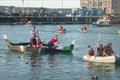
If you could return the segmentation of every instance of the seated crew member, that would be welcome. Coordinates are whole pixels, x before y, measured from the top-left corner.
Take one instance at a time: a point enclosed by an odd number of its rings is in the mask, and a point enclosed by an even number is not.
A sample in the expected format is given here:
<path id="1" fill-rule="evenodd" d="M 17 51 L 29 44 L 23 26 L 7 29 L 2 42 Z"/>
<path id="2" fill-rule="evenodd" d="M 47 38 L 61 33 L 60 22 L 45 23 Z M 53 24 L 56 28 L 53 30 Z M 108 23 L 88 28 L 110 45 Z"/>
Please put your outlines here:
<path id="1" fill-rule="evenodd" d="M 85 31 L 87 31 L 87 27 L 85 25 L 84 30 Z"/>
<path id="2" fill-rule="evenodd" d="M 31 32 L 31 36 L 33 37 L 37 37 L 38 35 L 38 31 L 35 26 L 34 26 Z"/>
<path id="3" fill-rule="evenodd" d="M 104 56 L 111 56 L 115 55 L 113 50 L 112 47 L 112 43 L 108 43 L 104 48 L 104 52 L 103 50 L 104 54 L 107 54 Z"/>
<path id="4" fill-rule="evenodd" d="M 49 48 L 56 48 L 57 46 L 56 47 L 54 43 L 56 42 L 60 42 L 60 41 L 57 34 L 54 35 L 56 36 L 51 37 L 51 38 L 48 44 Z"/>
<path id="5" fill-rule="evenodd" d="M 42 44 L 43 44 L 40 38 L 38 37 L 37 41 L 36 42 L 36 47 L 40 48 L 41 46 L 42 48 Z"/>
<path id="6" fill-rule="evenodd" d="M 82 33 L 83 32 L 87 32 L 87 28 L 86 25 L 84 26 L 80 29 Z"/>
<path id="7" fill-rule="evenodd" d="M 39 33 L 37 29 L 35 28 L 37 27 L 33 27 L 32 32 L 31 30 L 31 35 L 30 42 L 33 47 L 37 47 L 38 46 L 38 42 L 40 45 L 41 41 L 39 37 Z"/>
<path id="8" fill-rule="evenodd" d="M 62 25 L 58 25 L 57 30 L 55 30 L 59 33 L 63 33 L 67 30 L 65 29 L 64 29 Z"/>
<path id="9" fill-rule="evenodd" d="M 88 50 L 87 55 L 90 56 L 94 56 L 94 54 L 95 56 L 94 51 L 91 47 L 92 46 L 88 46 Z"/>
<path id="10" fill-rule="evenodd" d="M 97 56 L 104 56 L 103 51 L 104 49 L 102 44 L 99 44 L 97 48 Z"/>
<path id="11" fill-rule="evenodd" d="M 31 46 L 35 47 L 36 45 L 36 38 L 30 38 L 30 42 Z"/>

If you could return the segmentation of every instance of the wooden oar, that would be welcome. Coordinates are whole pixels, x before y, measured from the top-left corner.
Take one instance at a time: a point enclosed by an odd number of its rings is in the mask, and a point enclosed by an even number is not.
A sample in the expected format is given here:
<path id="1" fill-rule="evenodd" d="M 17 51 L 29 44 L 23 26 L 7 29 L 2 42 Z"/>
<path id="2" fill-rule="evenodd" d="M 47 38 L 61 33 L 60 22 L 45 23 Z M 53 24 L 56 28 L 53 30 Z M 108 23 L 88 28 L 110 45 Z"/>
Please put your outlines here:
<path id="1" fill-rule="evenodd" d="M 98 34 L 98 38 L 97 42 L 99 42 L 100 41 L 101 33 Z"/>
<path id="2" fill-rule="evenodd" d="M 95 46 L 95 48 L 98 48 L 100 40 L 101 34 L 100 32 L 98 35 L 98 38 Z"/>

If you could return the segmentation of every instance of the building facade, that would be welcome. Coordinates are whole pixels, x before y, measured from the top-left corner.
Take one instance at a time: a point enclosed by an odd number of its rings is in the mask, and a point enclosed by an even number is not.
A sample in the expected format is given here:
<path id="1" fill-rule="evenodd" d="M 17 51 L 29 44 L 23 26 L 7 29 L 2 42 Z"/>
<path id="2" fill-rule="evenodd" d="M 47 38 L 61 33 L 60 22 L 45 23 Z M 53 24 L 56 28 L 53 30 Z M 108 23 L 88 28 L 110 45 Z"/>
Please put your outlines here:
<path id="1" fill-rule="evenodd" d="M 120 16 L 120 0 L 113 0 L 112 5 L 112 12 L 113 14 L 118 15 Z"/>
<path id="2" fill-rule="evenodd" d="M 104 14 L 116 14 L 120 15 L 120 8 L 119 10 L 120 6 L 120 0 L 80 0 L 80 3 L 81 7 L 92 8 L 100 8 L 104 10 Z"/>

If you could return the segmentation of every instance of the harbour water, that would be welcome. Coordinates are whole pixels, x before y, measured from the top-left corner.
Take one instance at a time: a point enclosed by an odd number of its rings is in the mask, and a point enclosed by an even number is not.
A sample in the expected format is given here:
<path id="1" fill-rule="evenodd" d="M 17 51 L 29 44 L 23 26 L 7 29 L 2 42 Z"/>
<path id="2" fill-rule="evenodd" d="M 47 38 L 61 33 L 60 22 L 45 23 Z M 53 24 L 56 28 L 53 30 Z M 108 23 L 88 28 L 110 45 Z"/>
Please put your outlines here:
<path id="1" fill-rule="evenodd" d="M 30 35 L 31 27 L 23 25 L 0 25 L 0 80 L 90 80 L 92 76 L 96 76 L 100 79 L 97 80 L 119 80 L 120 78 L 120 65 L 112 64 L 95 64 L 86 62 L 82 60 L 82 56 L 86 54 L 88 44 L 89 45 L 91 45 L 94 49 L 99 37 L 100 42 L 104 45 L 105 45 L 109 42 L 111 42 L 114 50 L 116 54 L 120 56 L 120 35 L 116 33 L 120 30 L 120 25 L 113 25 L 110 27 L 96 27 L 92 25 L 87 25 L 88 31 L 87 33 L 82 33 L 78 31 L 83 25 L 75 24 L 77 25 L 63 25 L 68 31 L 67 33 L 59 35 L 59 36 L 61 40 L 61 44 L 59 45 L 68 45 L 72 40 L 76 41 L 74 50 L 73 50 L 72 54 L 49 54 L 31 53 L 23 53 L 13 52 L 9 50 L 6 46 L 5 40 L 4 40 L 2 36 L 6 33 L 9 39 L 10 40 L 14 42 L 25 42 L 29 41 Z M 36 26 L 39 31 L 40 35 L 40 38 L 47 43 L 51 36 L 55 34 L 56 26 L 57 25 L 36 25 Z M 101 33 L 100 37 L 99 33 Z"/>

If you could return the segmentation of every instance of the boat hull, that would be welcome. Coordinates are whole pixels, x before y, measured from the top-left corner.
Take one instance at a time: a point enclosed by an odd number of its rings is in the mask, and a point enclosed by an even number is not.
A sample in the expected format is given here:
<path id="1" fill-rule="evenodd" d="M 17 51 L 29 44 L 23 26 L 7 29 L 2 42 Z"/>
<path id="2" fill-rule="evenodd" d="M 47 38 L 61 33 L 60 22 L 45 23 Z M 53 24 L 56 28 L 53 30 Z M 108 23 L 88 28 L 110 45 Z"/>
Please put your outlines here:
<path id="1" fill-rule="evenodd" d="M 100 27 L 110 27 L 112 25 L 110 24 L 101 24 L 93 23 L 93 25 Z"/>
<path id="2" fill-rule="evenodd" d="M 69 46 L 65 46 L 61 48 L 55 48 L 43 47 L 39 48 L 30 46 L 26 47 L 26 52 L 46 52 L 50 53 L 57 52 L 70 53 L 72 53 L 74 46 L 75 45 L 70 44 Z"/>
<path id="3" fill-rule="evenodd" d="M 9 41 L 7 41 L 7 47 L 12 51 L 25 52 L 51 52 L 49 53 L 54 52 L 58 52 L 71 53 L 74 48 L 74 44 L 70 44 L 69 46 L 66 46 L 54 48 L 50 48 L 46 46 L 40 48 L 36 47 L 33 47 L 29 44 L 25 43 L 19 44 L 20 43 L 16 44 L 15 44 Z"/>
<path id="4" fill-rule="evenodd" d="M 25 52 L 26 50 L 27 45 L 17 44 L 13 44 L 9 42 L 7 42 L 7 47 L 12 51 Z"/>
<path id="5" fill-rule="evenodd" d="M 108 56 L 104 57 L 98 56 L 90 56 L 84 55 L 83 58 L 83 60 L 87 61 L 92 62 L 105 63 L 115 63 L 116 61 L 116 57 L 114 56 Z"/>

